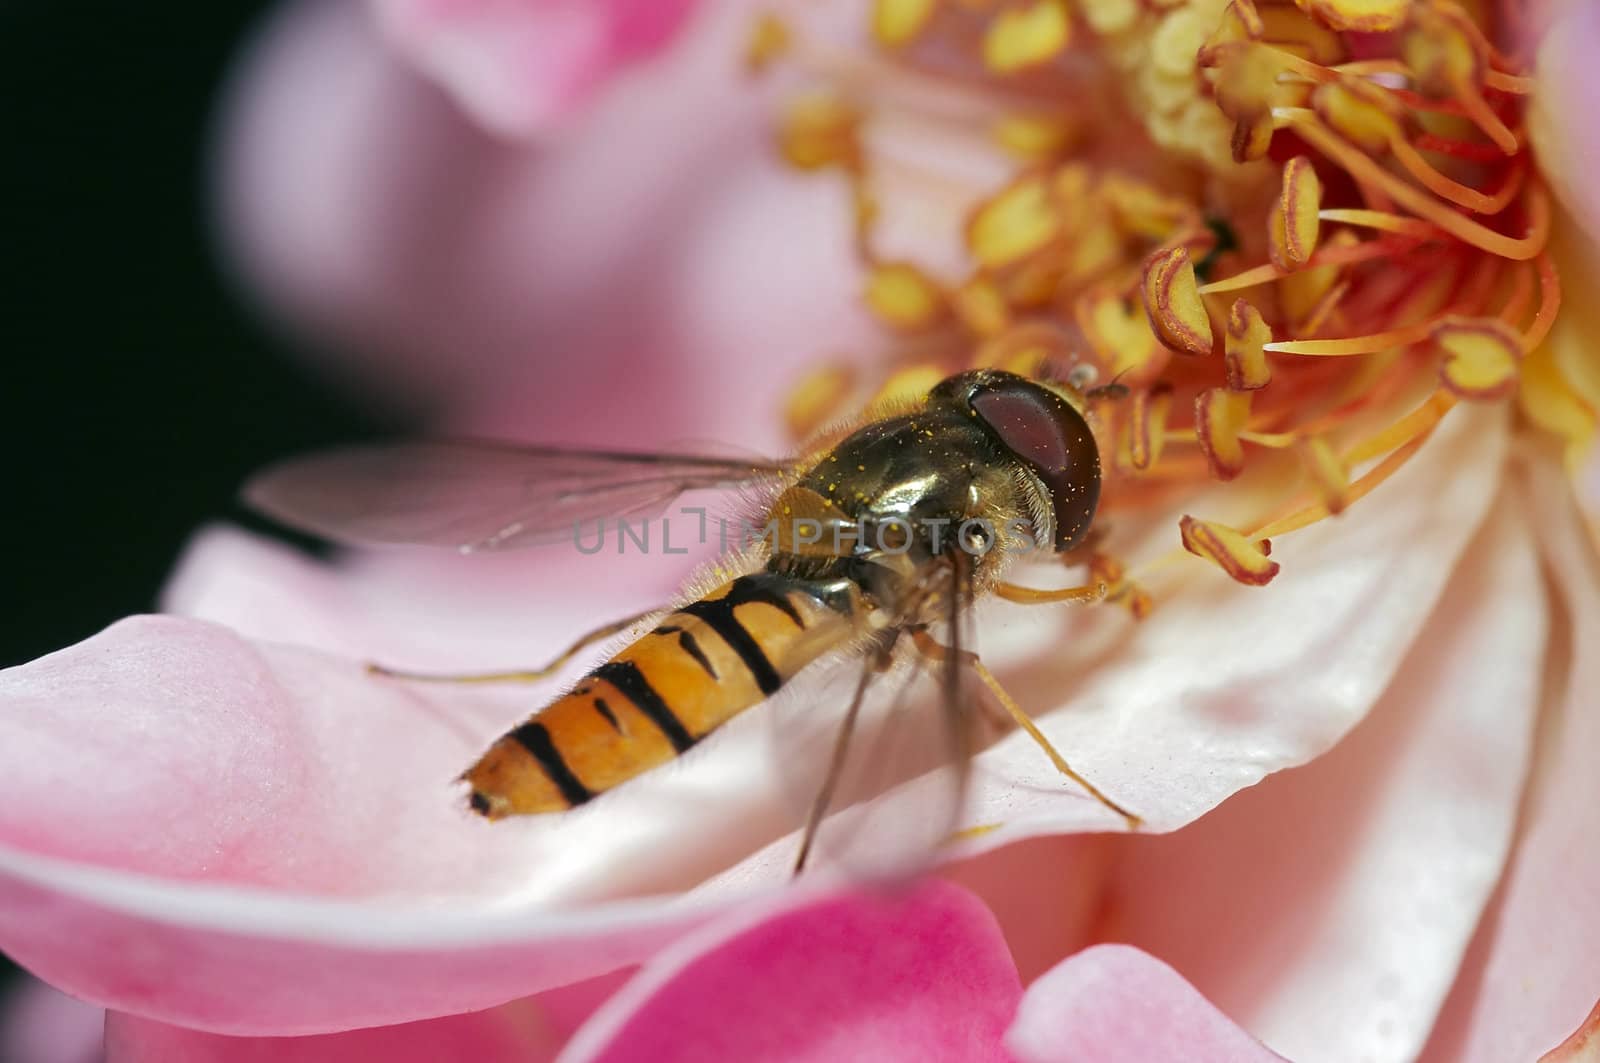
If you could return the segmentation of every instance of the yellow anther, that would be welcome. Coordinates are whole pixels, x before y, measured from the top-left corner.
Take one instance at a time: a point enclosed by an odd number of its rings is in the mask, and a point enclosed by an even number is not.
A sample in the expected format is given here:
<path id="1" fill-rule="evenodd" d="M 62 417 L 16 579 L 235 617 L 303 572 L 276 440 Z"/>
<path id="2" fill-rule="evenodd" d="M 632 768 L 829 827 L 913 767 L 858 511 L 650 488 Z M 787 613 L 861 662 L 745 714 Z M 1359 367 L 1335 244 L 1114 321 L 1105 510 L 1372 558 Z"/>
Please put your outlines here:
<path id="1" fill-rule="evenodd" d="M 920 331 L 938 323 L 944 314 L 945 304 L 939 286 L 916 266 L 901 261 L 875 265 L 868 273 L 864 295 L 865 301 L 876 316 L 894 328 L 904 331 Z"/>
<path id="2" fill-rule="evenodd" d="M 1051 114 L 1012 114 L 1001 118 L 993 128 L 993 136 L 997 143 L 1015 157 L 1031 162 L 1042 161 L 1059 156 L 1072 142 L 1076 132 L 1076 125 L 1064 116 Z"/>
<path id="3" fill-rule="evenodd" d="M 1035 173 L 1024 176 L 981 205 L 969 220 L 966 231 L 967 245 L 974 258 L 985 268 L 996 269 L 1013 264 L 1050 244 L 1061 232 L 1061 220 L 1044 175 Z"/>
<path id="4" fill-rule="evenodd" d="M 1252 540 L 1233 528 L 1217 523 L 1204 521 L 1185 515 L 1180 519 L 1180 532 L 1184 547 L 1190 552 L 1215 563 L 1237 582 L 1261 587 L 1271 581 L 1281 567 L 1269 559 L 1270 543 L 1266 540 Z"/>
<path id="5" fill-rule="evenodd" d="M 896 370 L 882 385 L 869 404 L 869 408 L 883 408 L 897 406 L 925 398 L 930 390 L 948 376 L 947 371 L 941 367 L 929 365 L 918 365 Z"/>
<path id="6" fill-rule="evenodd" d="M 1401 56 L 1414 75 L 1418 87 L 1423 94 L 1435 98 L 1455 96 L 1460 86 L 1480 84 L 1486 63 L 1477 47 L 1478 37 L 1463 23 L 1465 16 L 1460 10 L 1418 3 L 1401 38 Z"/>
<path id="7" fill-rule="evenodd" d="M 799 97 L 790 104 L 782 119 L 779 135 L 782 153 L 790 163 L 802 169 L 816 169 L 831 165 L 854 166 L 859 160 L 858 131 L 861 118 L 856 108 L 831 93 L 818 91 Z"/>
<path id="8" fill-rule="evenodd" d="M 1384 32 L 1396 29 L 1404 22 L 1413 0 L 1295 0 L 1296 5 L 1336 31 Z"/>
<path id="9" fill-rule="evenodd" d="M 1209 317 L 1199 292 L 1188 250 L 1178 246 L 1156 251 L 1145 263 L 1142 290 L 1146 310 L 1155 333 L 1172 349 L 1192 355 L 1206 355 L 1212 351 L 1213 338 Z"/>
<path id="10" fill-rule="evenodd" d="M 1156 70 L 1170 76 L 1192 79 L 1198 54 L 1207 41 L 1207 37 L 1216 25 L 1215 15 L 1196 6 L 1189 6 L 1174 11 L 1162 20 L 1151 40 L 1151 60 Z"/>
<path id="11" fill-rule="evenodd" d="M 1260 12 L 1262 31 L 1259 36 L 1271 42 L 1279 48 L 1294 53 L 1320 66 L 1332 66 L 1349 58 L 1345 43 L 1339 34 L 1321 23 L 1308 19 L 1292 8 L 1283 6 L 1268 6 Z"/>
<path id="12" fill-rule="evenodd" d="M 1445 354 L 1439 369 L 1441 382 L 1453 393 L 1467 399 L 1485 400 L 1505 398 L 1514 392 L 1524 354 L 1521 335 L 1502 321 L 1492 318 L 1447 318 L 1434 327 L 1430 335 L 1434 343 Z"/>
<path id="13" fill-rule="evenodd" d="M 1561 370 L 1552 345 L 1537 347 L 1525 360 L 1521 370 L 1521 383 L 1518 393 L 1519 405 L 1533 423 L 1563 439 L 1566 444 L 1566 459 L 1570 470 L 1575 476 L 1594 444 L 1600 424 L 1600 411 L 1586 401 Z"/>
<path id="14" fill-rule="evenodd" d="M 1213 387 L 1200 393 L 1195 400 L 1196 435 L 1215 478 L 1226 481 L 1234 478 L 1243 470 L 1244 456 L 1240 433 L 1246 428 L 1251 406 L 1252 391 L 1238 392 Z"/>
<path id="15" fill-rule="evenodd" d="M 974 335 L 987 338 L 997 335 L 1006 328 L 1010 320 L 1010 311 L 998 287 L 986 277 L 978 276 L 969 280 L 953 291 L 950 296 L 951 306 L 963 326 Z"/>
<path id="16" fill-rule="evenodd" d="M 1232 0 L 1224 10 L 1216 27 L 1197 55 L 1199 65 L 1207 67 L 1216 66 L 1219 59 L 1216 51 L 1220 46 L 1237 41 L 1260 40 L 1264 30 L 1263 20 L 1252 0 Z"/>
<path id="17" fill-rule="evenodd" d="M 1034 321 L 1014 326 L 980 345 L 972 361 L 974 367 L 998 368 L 1030 376 L 1038 374 L 1047 365 L 1063 365 L 1073 360 L 1076 354 L 1073 343 L 1060 327 L 1041 321 Z"/>
<path id="18" fill-rule="evenodd" d="M 1125 233 L 1150 240 L 1165 241 L 1180 229 L 1199 227 L 1200 213 L 1192 200 L 1166 194 L 1149 184 L 1124 175 L 1108 174 L 1100 183 L 1101 195 L 1110 207 L 1117 222 Z"/>
<path id="19" fill-rule="evenodd" d="M 1391 143 L 1402 135 L 1399 112 L 1391 97 L 1381 88 L 1366 82 L 1348 79 L 1319 86 L 1312 94 L 1312 106 L 1325 123 L 1363 151 L 1372 155 L 1385 155 Z"/>
<path id="20" fill-rule="evenodd" d="M 757 16 L 752 25 L 746 45 L 745 56 L 746 68 L 752 73 L 761 73 L 787 52 L 791 44 L 791 37 L 787 24 L 773 13 L 766 12 Z"/>
<path id="21" fill-rule="evenodd" d="M 1273 133 L 1272 109 L 1295 101 L 1304 89 L 1279 80 L 1287 69 L 1285 56 L 1271 46 L 1244 39 L 1208 46 L 1201 53 L 1201 63 L 1216 70 L 1213 85 L 1217 107 L 1234 123 L 1232 146 L 1234 159 L 1241 162 L 1259 159 L 1265 155 Z"/>
<path id="22" fill-rule="evenodd" d="M 1129 465 L 1134 469 L 1143 470 L 1158 462 L 1165 440 L 1166 425 L 1171 403 L 1171 389 L 1165 385 L 1136 391 L 1132 398 L 1127 426 L 1126 446 Z"/>
<path id="23" fill-rule="evenodd" d="M 846 365 L 825 365 L 807 373 L 787 398 L 784 409 L 785 420 L 792 438 L 805 439 L 822 426 L 838 417 L 847 404 L 847 400 L 856 387 L 857 374 L 854 368 Z"/>
<path id="24" fill-rule="evenodd" d="M 1301 326 L 1317 314 L 1329 293 L 1339 282 L 1341 267 L 1335 264 L 1326 264 L 1303 269 L 1280 278 L 1277 285 L 1281 307 L 1294 331 L 1301 331 Z M 1324 249 L 1354 248 L 1362 241 L 1348 229 L 1337 229 L 1323 243 Z"/>
<path id="25" fill-rule="evenodd" d="M 1231 306 L 1225 341 L 1225 355 L 1228 387 L 1235 391 L 1259 390 L 1270 382 L 1271 372 L 1263 347 L 1272 340 L 1272 331 L 1258 310 L 1244 299 L 1239 299 Z"/>
<path id="26" fill-rule="evenodd" d="M 1309 437 L 1298 440 L 1296 446 L 1312 482 L 1329 513 L 1337 514 L 1343 511 L 1349 503 L 1349 471 L 1325 439 L 1318 437 Z"/>
<path id="27" fill-rule="evenodd" d="M 983 41 L 983 62 L 992 72 L 1003 75 L 1012 74 L 1049 62 L 1064 51 L 1070 40 L 1070 21 L 1062 0 L 1032 0 L 1020 6 L 1004 10 L 990 22 Z"/>
<path id="28" fill-rule="evenodd" d="M 1304 266 L 1315 250 L 1319 233 L 1319 212 L 1322 194 L 1321 183 L 1308 157 L 1298 156 L 1286 163 L 1283 169 L 1280 194 L 1269 215 L 1268 228 L 1268 257 L 1279 270 L 1291 272 Z"/>
<path id="29" fill-rule="evenodd" d="M 910 43 L 924 30 L 936 12 L 938 5 L 937 0 L 875 0 L 872 22 L 874 36 L 882 44 L 889 47 L 898 47 Z"/>
<path id="30" fill-rule="evenodd" d="M 1131 28 L 1137 20 L 1141 10 L 1138 0 L 1080 0 L 1077 6 L 1090 28 L 1097 34 L 1104 36 L 1120 34 Z"/>
<path id="31" fill-rule="evenodd" d="M 1008 303 L 1015 309 L 1022 310 L 1042 308 L 1052 303 L 1058 291 L 1063 271 L 1063 264 L 1054 256 L 1046 256 L 1024 262 L 1003 281 L 1003 293 Z"/>
<path id="32" fill-rule="evenodd" d="M 1147 314 L 1142 306 L 1108 289 L 1098 288 L 1086 293 L 1074 305 L 1074 318 L 1092 348 L 1113 377 L 1127 375 L 1129 383 L 1143 383 L 1153 378 L 1165 368 L 1170 352 L 1154 333 Z"/>

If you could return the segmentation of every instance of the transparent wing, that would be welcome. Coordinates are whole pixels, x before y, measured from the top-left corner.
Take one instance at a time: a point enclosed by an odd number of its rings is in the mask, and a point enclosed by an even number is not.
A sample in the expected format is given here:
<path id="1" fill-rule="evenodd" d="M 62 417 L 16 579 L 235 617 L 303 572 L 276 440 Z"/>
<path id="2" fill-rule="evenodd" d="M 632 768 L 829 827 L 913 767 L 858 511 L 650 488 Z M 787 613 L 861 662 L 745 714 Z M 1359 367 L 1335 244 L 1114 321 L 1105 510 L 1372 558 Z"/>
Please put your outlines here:
<path id="1" fill-rule="evenodd" d="M 970 585 L 965 576 L 952 579 L 944 603 L 945 620 L 925 630 L 895 629 L 858 662 L 833 667 L 808 684 L 803 676 L 772 705 L 776 760 L 801 837 L 806 866 L 832 865 L 858 877 L 882 881 L 903 879 L 921 871 L 958 829 L 967 788 L 976 704 L 967 671 L 960 667 L 960 650 L 969 646 Z"/>
<path id="2" fill-rule="evenodd" d="M 628 453 L 516 445 L 477 441 L 419 441 L 349 447 L 285 461 L 258 474 L 245 488 L 244 497 L 249 505 L 283 523 L 333 540 L 357 545 L 408 544 L 451 546 L 466 551 L 507 549 L 571 539 L 579 525 L 592 538 L 596 521 L 652 518 L 683 492 L 708 488 L 738 488 L 779 479 L 785 468 L 777 463 L 677 454 Z"/>

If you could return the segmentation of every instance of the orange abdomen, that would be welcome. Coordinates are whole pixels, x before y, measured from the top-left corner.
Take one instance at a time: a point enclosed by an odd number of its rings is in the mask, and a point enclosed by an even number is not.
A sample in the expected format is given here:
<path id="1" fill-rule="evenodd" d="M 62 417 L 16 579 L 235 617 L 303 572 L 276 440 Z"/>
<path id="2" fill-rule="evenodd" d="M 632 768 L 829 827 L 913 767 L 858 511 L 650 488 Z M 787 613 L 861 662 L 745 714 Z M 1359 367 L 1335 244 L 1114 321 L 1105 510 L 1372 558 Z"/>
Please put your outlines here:
<path id="1" fill-rule="evenodd" d="M 823 584 L 762 573 L 740 577 L 665 617 L 657 627 L 587 674 L 573 689 L 498 740 L 463 777 L 471 785 L 471 807 L 490 818 L 565 810 L 676 757 L 730 718 L 772 696 L 792 675 L 855 635 L 859 602 L 853 584 L 841 580 Z"/>

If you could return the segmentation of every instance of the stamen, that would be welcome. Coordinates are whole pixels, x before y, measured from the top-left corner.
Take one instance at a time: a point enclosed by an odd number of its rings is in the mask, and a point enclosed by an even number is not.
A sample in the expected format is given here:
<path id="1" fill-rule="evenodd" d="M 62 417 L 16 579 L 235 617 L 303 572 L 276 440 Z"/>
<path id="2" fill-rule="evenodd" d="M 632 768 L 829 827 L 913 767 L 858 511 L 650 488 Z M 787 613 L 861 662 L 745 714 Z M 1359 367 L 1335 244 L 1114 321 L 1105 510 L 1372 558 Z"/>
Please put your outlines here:
<path id="1" fill-rule="evenodd" d="M 1323 247 L 1312 256 L 1305 268 L 1324 266 L 1347 265 L 1379 258 L 1390 258 L 1417 245 L 1418 239 L 1413 238 L 1402 240 L 1376 240 L 1336 247 Z M 1198 290 L 1201 295 L 1215 294 L 1250 287 L 1282 278 L 1288 274 L 1269 263 L 1202 286 Z"/>
<path id="2" fill-rule="evenodd" d="M 1142 289 L 1145 306 L 1151 322 L 1160 338 L 1173 349 L 1191 355 L 1211 354 L 1213 339 L 1209 316 L 1202 301 L 1187 247 L 1179 246 L 1156 252 L 1146 262 Z"/>
<path id="3" fill-rule="evenodd" d="M 1431 191 L 1457 205 L 1482 214 L 1495 215 L 1506 207 L 1521 189 L 1525 170 L 1521 163 L 1515 163 L 1499 189 L 1494 194 L 1486 194 L 1455 181 L 1441 173 L 1430 164 L 1403 138 L 1398 138 L 1389 145 L 1395 156 L 1410 174 Z"/>
<path id="4" fill-rule="evenodd" d="M 1367 335 L 1340 339 L 1286 341 L 1267 343 L 1264 350 L 1275 353 L 1325 357 L 1339 357 L 1376 353 L 1390 348 L 1418 342 L 1429 337 L 1434 327 L 1434 322 L 1427 321 L 1410 326 Z"/>
<path id="5" fill-rule="evenodd" d="M 1118 522 L 1172 501 L 1202 478 L 1234 479 L 1249 460 L 1297 475 L 1303 494 L 1290 511 L 1252 531 L 1184 517 L 1182 545 L 1246 583 L 1266 583 L 1278 570 L 1265 541 L 1344 511 L 1403 466 L 1457 401 L 1501 399 L 1517 390 L 1530 419 L 1578 443 L 1600 420 L 1543 347 L 1560 304 L 1560 283 L 1547 248 L 1553 209 L 1528 148 L 1522 116 L 1533 81 L 1492 46 L 1465 7 L 1452 0 L 1296 0 L 1295 4 L 1234 0 L 1222 10 L 1183 0 L 1091 0 L 1068 7 L 1067 0 L 873 0 L 872 33 L 881 46 L 878 60 L 811 64 L 844 75 L 847 91 L 790 118 L 784 149 L 796 165 L 837 168 L 849 179 L 858 204 L 857 236 L 867 266 L 866 302 L 893 334 L 896 371 L 883 393 L 912 396 L 961 363 L 1033 372 L 1047 362 L 1113 380 L 1126 397 L 1090 399 L 1092 427 L 1107 458 L 1103 507 Z M 891 254 L 874 258 L 867 239 L 878 200 L 907 180 L 969 205 L 964 234 L 971 271 L 961 279 Z M 979 201 L 929 151 L 909 160 L 862 142 L 852 101 L 869 99 L 982 141 L 992 158 L 1015 159 L 1010 179 Z M 1124 108 L 1077 106 L 1095 93 L 1092 70 L 1122 80 Z M 1151 600 L 1117 568 L 1108 596 L 1140 614 Z M 807 383 L 813 394 L 845 393 L 855 384 L 824 376 Z M 1401 398 L 1431 387 L 1427 400 L 1395 419 Z M 1268 166 L 1281 166 L 1277 188 L 1261 187 Z M 1075 17 L 1096 36 L 1072 43 Z M 1248 300 L 1205 298 L 1257 287 Z M 810 405 L 790 420 L 812 420 Z"/>
<path id="6" fill-rule="evenodd" d="M 1380 167 L 1369 157 L 1354 150 L 1319 122 L 1312 111 L 1295 110 L 1283 112 L 1283 119 L 1312 146 L 1336 161 L 1354 176 L 1380 188 L 1399 203 L 1464 242 L 1496 256 L 1517 260 L 1534 258 L 1547 243 L 1550 212 L 1548 199 L 1538 181 L 1529 186 L 1526 202 L 1528 208 L 1527 233 L 1521 238 L 1507 237 L 1442 206 L 1419 191 L 1405 184 Z"/>

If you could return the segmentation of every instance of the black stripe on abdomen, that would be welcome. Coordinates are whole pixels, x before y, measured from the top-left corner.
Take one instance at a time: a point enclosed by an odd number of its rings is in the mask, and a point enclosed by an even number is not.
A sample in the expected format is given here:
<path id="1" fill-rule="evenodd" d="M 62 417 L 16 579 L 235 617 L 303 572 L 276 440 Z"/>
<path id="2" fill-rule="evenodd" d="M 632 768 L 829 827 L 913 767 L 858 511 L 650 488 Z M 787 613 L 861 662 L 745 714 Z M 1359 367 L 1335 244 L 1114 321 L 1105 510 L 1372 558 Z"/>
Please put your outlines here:
<path id="1" fill-rule="evenodd" d="M 670 707 L 649 682 L 636 665 L 629 661 L 611 661 L 595 669 L 591 674 L 594 678 L 607 681 L 632 702 L 667 738 L 677 752 L 682 753 L 694 745 L 698 739 L 691 735 Z"/>
<path id="2" fill-rule="evenodd" d="M 508 736 L 519 744 L 533 756 L 547 776 L 556 786 L 569 805 L 575 806 L 584 804 L 592 798 L 593 794 L 572 771 L 553 742 L 547 728 L 537 721 L 530 721 L 510 732 Z"/>
<path id="3" fill-rule="evenodd" d="M 662 625 L 654 629 L 654 634 L 663 635 L 677 634 L 680 647 L 695 660 L 711 679 L 715 680 L 719 678 L 718 673 L 691 632 L 674 625 Z"/>
<path id="4" fill-rule="evenodd" d="M 734 604 L 726 598 L 711 600 L 701 600 L 686 605 L 678 611 L 698 618 L 714 631 L 739 657 L 764 695 L 770 696 L 782 686 L 782 679 L 758 643 L 734 614 Z"/>

